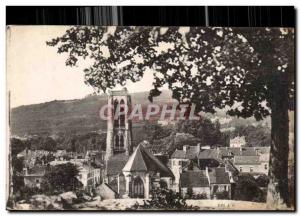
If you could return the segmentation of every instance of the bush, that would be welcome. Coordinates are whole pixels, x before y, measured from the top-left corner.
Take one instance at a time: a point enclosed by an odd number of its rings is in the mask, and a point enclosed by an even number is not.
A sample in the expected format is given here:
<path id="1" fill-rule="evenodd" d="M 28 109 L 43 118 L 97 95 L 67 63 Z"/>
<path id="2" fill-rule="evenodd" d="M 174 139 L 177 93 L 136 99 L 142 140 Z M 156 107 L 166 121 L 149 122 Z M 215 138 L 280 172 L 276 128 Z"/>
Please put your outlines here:
<path id="1" fill-rule="evenodd" d="M 20 197 L 17 199 L 20 200 L 25 199 L 23 200 L 29 201 L 32 196 L 38 194 L 42 193 L 42 190 L 38 188 L 32 188 L 24 186 L 24 188 L 23 186 L 20 190 Z"/>
<path id="2" fill-rule="evenodd" d="M 207 199 L 207 194 L 204 192 L 200 194 L 193 195 L 192 199 Z"/>
<path id="3" fill-rule="evenodd" d="M 264 194 L 262 190 L 259 187 L 254 177 L 249 174 L 243 174 L 238 177 L 238 181 L 236 185 L 233 198 L 236 200 L 251 201 L 260 202 L 264 202 Z"/>
<path id="4" fill-rule="evenodd" d="M 193 195 L 194 197 L 193 188 L 192 187 L 188 187 L 187 190 L 187 192 L 185 198 L 190 199 L 192 199 Z"/>
<path id="5" fill-rule="evenodd" d="M 216 192 L 216 195 L 217 199 L 228 199 L 229 198 L 229 194 L 228 191 L 218 191 L 220 192 Z"/>
<path id="6" fill-rule="evenodd" d="M 174 209 L 178 210 L 187 209 L 188 207 L 186 203 L 186 201 L 180 194 L 168 189 L 164 188 L 157 188 L 152 191 L 152 199 L 150 200 L 146 200 L 144 201 L 144 205 L 140 206 L 136 203 L 135 208 L 149 209 L 159 209 L 170 210 Z"/>
<path id="7" fill-rule="evenodd" d="M 261 187 L 267 187 L 269 182 L 269 179 L 267 175 L 260 175 L 256 180 L 258 186 Z"/>

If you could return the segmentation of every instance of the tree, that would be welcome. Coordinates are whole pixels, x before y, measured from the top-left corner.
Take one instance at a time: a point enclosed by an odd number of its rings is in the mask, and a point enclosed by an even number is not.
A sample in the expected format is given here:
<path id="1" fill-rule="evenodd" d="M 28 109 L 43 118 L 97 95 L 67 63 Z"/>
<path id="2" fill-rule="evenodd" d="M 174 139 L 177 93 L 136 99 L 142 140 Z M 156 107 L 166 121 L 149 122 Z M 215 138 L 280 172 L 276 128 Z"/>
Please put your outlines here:
<path id="1" fill-rule="evenodd" d="M 187 133 L 191 134 L 197 138 L 199 138 L 201 142 L 201 145 L 207 145 L 213 147 L 221 146 L 225 146 L 226 144 L 226 138 L 224 134 L 220 131 L 220 125 L 218 121 L 214 123 L 209 119 L 204 117 L 200 117 L 202 118 L 198 121 L 188 120 L 183 120 L 179 121 L 176 125 L 177 127 L 177 131 L 181 133 Z"/>
<path id="2" fill-rule="evenodd" d="M 186 201 L 180 194 L 168 189 L 164 188 L 157 188 L 152 190 L 152 196 L 151 200 L 145 200 L 143 206 L 139 206 L 142 208 L 148 209 L 152 209 L 177 210 L 182 210 L 190 208 L 187 206 Z"/>
<path id="3" fill-rule="evenodd" d="M 246 145 L 251 147 L 252 146 L 270 146 L 271 144 L 271 134 L 269 129 L 264 127 L 260 125 L 256 127 L 251 125 L 248 125 L 246 126 L 243 125 L 241 126 L 236 127 L 235 131 L 231 134 L 233 136 L 231 137 L 240 136 L 245 136 Z"/>
<path id="4" fill-rule="evenodd" d="M 145 139 L 152 145 L 154 140 L 158 140 L 166 137 L 169 136 L 172 130 L 172 128 L 162 126 L 154 122 L 152 122 L 146 121 L 143 127 L 143 130 L 145 134 Z"/>
<path id="5" fill-rule="evenodd" d="M 191 199 L 194 195 L 193 189 L 192 186 L 191 186 L 187 187 L 187 189 L 186 198 L 190 198 Z"/>
<path id="6" fill-rule="evenodd" d="M 272 127 L 271 134 L 272 138 L 270 164 L 270 180 L 268 194 L 268 203 L 275 207 L 282 203 L 289 204 L 288 183 L 288 108 L 294 110 L 294 30 L 290 28 L 210 28 L 195 27 L 191 28 L 169 27 L 91 27 L 81 26 L 68 29 L 64 35 L 47 42 L 51 46 L 58 46 L 58 53 L 69 53 L 66 64 L 74 67 L 80 58 L 90 58 L 93 63 L 84 70 L 86 83 L 94 87 L 99 91 L 125 84 L 127 80 L 135 82 L 141 79 L 145 73 L 152 69 L 154 78 L 153 87 L 149 95 L 150 101 L 161 93 L 160 89 L 165 83 L 172 92 L 172 96 L 182 104 L 189 104 L 194 103 L 197 111 L 214 113 L 218 107 L 220 109 L 227 108 L 227 114 L 245 118 L 253 116 L 259 120 L 271 115 Z"/>
<path id="7" fill-rule="evenodd" d="M 263 198 L 264 198 L 262 190 L 259 188 L 254 178 L 254 177 L 249 174 L 244 174 L 246 175 L 240 175 L 238 178 L 234 192 L 234 194 L 233 198 L 236 200 L 253 201 L 263 202 L 264 201 Z"/>
<path id="8" fill-rule="evenodd" d="M 76 166 L 70 163 L 66 163 L 68 164 L 61 164 L 50 168 L 46 173 L 42 184 L 42 188 L 45 192 L 49 194 L 53 194 L 60 193 L 68 191 L 74 191 L 82 187 L 82 185 L 76 177 L 78 176 L 79 172 Z"/>
<path id="9" fill-rule="evenodd" d="M 42 146 L 43 150 L 50 151 L 56 151 L 57 149 L 57 143 L 53 138 L 49 137 L 45 137 L 43 140 Z"/>

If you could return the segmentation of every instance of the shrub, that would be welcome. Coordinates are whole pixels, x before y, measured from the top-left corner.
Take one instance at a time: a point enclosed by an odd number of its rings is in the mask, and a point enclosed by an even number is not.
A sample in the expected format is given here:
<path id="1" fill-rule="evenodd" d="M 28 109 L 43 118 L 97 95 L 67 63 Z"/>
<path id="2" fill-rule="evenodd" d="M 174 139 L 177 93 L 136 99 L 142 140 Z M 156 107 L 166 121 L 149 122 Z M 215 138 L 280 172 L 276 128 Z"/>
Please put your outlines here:
<path id="1" fill-rule="evenodd" d="M 200 194 L 197 194 L 193 195 L 192 199 L 207 199 L 207 194 L 204 192 Z"/>
<path id="2" fill-rule="evenodd" d="M 229 194 L 228 191 L 224 191 L 226 190 L 222 191 L 216 192 L 216 195 L 217 199 L 228 199 L 229 198 Z"/>
<path id="3" fill-rule="evenodd" d="M 134 208 L 153 209 L 159 209 L 170 210 L 174 209 L 178 210 L 187 209 L 188 207 L 186 203 L 186 201 L 180 194 L 168 189 L 164 188 L 159 188 L 152 190 L 152 199 L 150 200 L 146 200 L 144 201 L 144 205 L 140 206 L 139 207 L 137 203 Z"/>

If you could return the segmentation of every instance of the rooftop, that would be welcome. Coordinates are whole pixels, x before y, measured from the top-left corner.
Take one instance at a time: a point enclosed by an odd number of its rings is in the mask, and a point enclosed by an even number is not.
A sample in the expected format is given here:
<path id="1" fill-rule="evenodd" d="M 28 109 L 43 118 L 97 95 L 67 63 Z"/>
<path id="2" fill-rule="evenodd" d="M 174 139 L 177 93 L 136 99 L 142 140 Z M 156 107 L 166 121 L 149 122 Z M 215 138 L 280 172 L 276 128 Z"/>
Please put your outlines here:
<path id="1" fill-rule="evenodd" d="M 182 173 L 180 176 L 180 183 L 181 187 L 209 187 L 209 182 L 207 176 L 206 176 L 204 171 L 189 171 Z"/>
<path id="2" fill-rule="evenodd" d="M 230 180 L 228 172 L 226 172 L 225 167 L 220 167 L 216 168 L 211 168 L 209 172 L 210 182 L 212 184 L 230 184 Z"/>
<path id="3" fill-rule="evenodd" d="M 255 164 L 260 164 L 260 156 L 235 156 L 234 159 L 234 164 L 237 165 L 245 165 L 250 164 L 248 165 Z"/>
<path id="4" fill-rule="evenodd" d="M 130 157 L 124 154 L 115 154 L 117 155 L 113 155 L 107 162 L 107 166 L 106 171 L 107 169 L 107 175 L 114 175 L 122 173 L 122 169 L 125 165 L 129 158 Z"/>
<path id="5" fill-rule="evenodd" d="M 134 171 L 151 171 L 160 172 L 161 177 L 174 177 L 173 174 L 168 167 L 167 167 L 157 158 L 151 153 L 146 150 L 140 143 L 132 155 L 130 157 L 123 169 L 123 171 L 131 172 Z"/>

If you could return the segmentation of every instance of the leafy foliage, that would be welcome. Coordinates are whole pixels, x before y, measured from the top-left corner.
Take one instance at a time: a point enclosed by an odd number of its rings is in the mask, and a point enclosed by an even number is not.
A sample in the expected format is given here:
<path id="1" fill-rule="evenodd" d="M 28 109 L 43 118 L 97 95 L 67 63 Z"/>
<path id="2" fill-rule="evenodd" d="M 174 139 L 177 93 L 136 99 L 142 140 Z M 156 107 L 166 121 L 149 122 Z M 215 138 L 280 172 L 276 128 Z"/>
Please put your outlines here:
<path id="1" fill-rule="evenodd" d="M 48 46 L 58 46 L 58 53 L 68 53 L 69 55 L 66 61 L 66 65 L 75 66 L 80 58 L 89 58 L 93 61 L 89 68 L 84 69 L 86 82 L 97 89 L 104 91 L 119 84 L 124 85 L 127 80 L 135 82 L 141 79 L 148 69 L 155 69 L 154 76 L 153 88 L 150 92 L 149 100 L 161 93 L 160 88 L 166 84 L 173 93 L 173 97 L 181 103 L 195 103 L 198 111 L 214 113 L 216 108 L 224 108 L 229 105 L 228 114 L 246 117 L 254 116 L 258 120 L 271 114 L 269 108 L 272 100 L 270 91 L 275 86 L 272 77 L 294 71 L 293 57 L 294 51 L 292 53 L 294 33 L 292 29 L 264 28 L 249 29 L 245 28 L 236 29 L 228 28 L 208 28 L 196 27 L 185 29 L 178 27 L 115 27 L 114 29 L 106 27 L 92 27 L 80 26 L 70 28 L 64 35 L 47 42 Z M 290 97 L 293 98 L 293 76 L 289 76 L 288 80 L 291 91 Z M 168 48 L 159 50 L 160 45 L 164 45 Z M 235 103 L 241 106 L 234 107 Z"/>
<path id="2" fill-rule="evenodd" d="M 200 139 L 201 144 L 203 145 L 207 145 L 212 147 L 221 146 L 226 146 L 228 143 L 228 137 L 220 131 L 220 124 L 218 121 L 214 123 L 209 119 L 204 117 L 202 117 L 199 121 L 183 120 L 177 123 L 177 130 L 178 132 L 189 133 Z"/>
<path id="3" fill-rule="evenodd" d="M 268 128 L 261 126 L 256 126 L 258 127 L 252 126 L 251 125 L 245 126 L 243 125 L 236 128 L 236 129 L 232 135 L 235 136 L 245 136 L 245 138 L 247 146 L 270 146 L 271 144 L 271 132 Z"/>
<path id="4" fill-rule="evenodd" d="M 224 199 L 222 200 L 227 199 L 229 198 L 229 196 L 228 191 L 227 191 L 223 190 L 225 191 L 220 191 L 216 192 L 216 195 L 217 199 Z"/>
<path id="5" fill-rule="evenodd" d="M 156 209 L 173 210 L 171 209 L 182 210 L 188 208 L 184 198 L 181 197 L 180 193 L 177 193 L 171 190 L 164 188 L 157 188 L 153 190 L 152 191 L 152 199 L 150 200 L 146 200 L 143 206 L 140 207 L 147 209 Z"/>
<path id="6" fill-rule="evenodd" d="M 254 177 L 249 174 L 242 174 L 244 175 L 240 175 L 234 191 L 234 199 L 236 200 L 253 201 L 260 202 L 264 202 L 264 196 L 263 191 L 259 188 L 257 183 L 254 178 Z"/>
<path id="7" fill-rule="evenodd" d="M 145 139 L 150 143 L 152 143 L 155 141 L 153 140 L 158 140 L 166 137 L 169 136 L 172 131 L 172 128 L 164 126 L 162 126 L 154 122 L 152 122 L 146 121 L 143 127 L 144 127 L 145 137 L 146 135 Z"/>
<path id="8" fill-rule="evenodd" d="M 51 167 L 51 169 L 47 171 L 45 175 L 44 176 L 44 180 L 42 184 L 42 188 L 46 193 L 51 194 L 56 194 L 68 191 L 76 191 L 76 190 L 81 188 L 82 186 L 81 182 L 75 177 L 78 176 L 79 172 L 77 168 L 74 164 L 68 163 L 66 164 L 62 164 Z"/>

